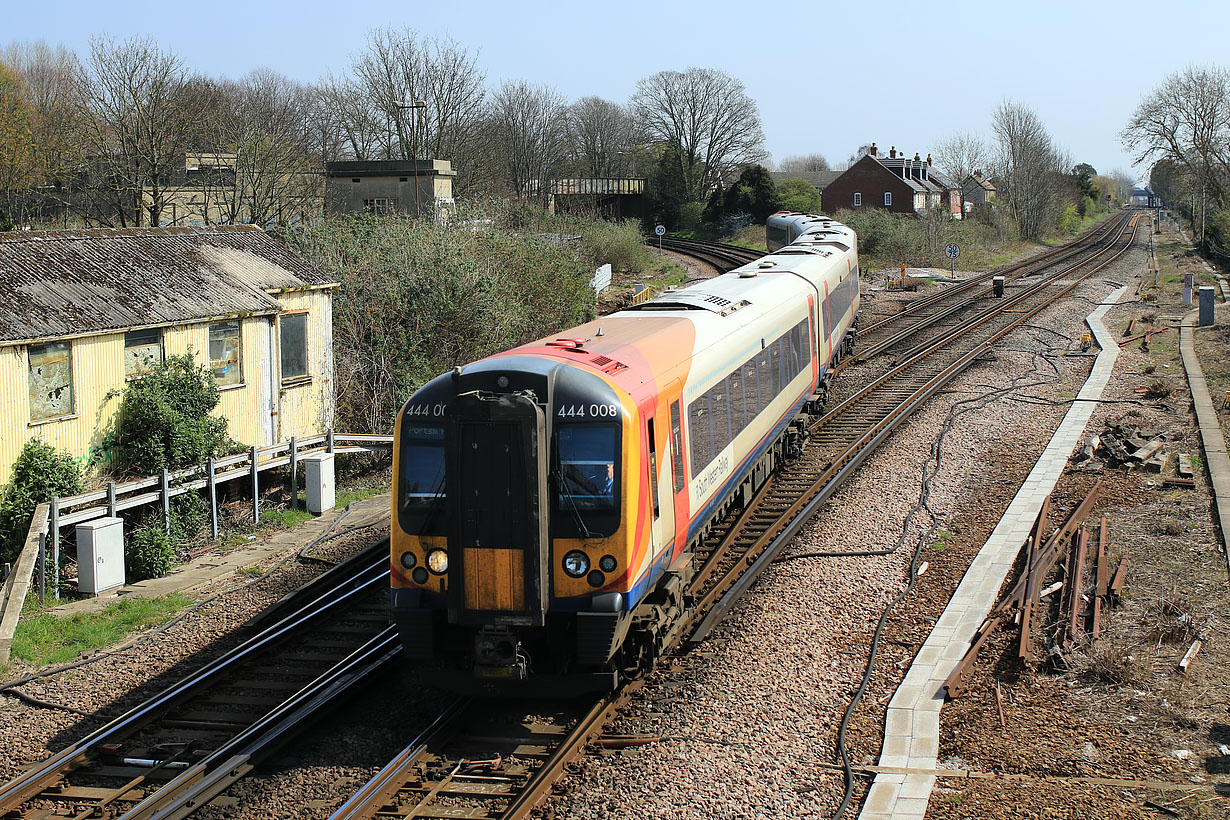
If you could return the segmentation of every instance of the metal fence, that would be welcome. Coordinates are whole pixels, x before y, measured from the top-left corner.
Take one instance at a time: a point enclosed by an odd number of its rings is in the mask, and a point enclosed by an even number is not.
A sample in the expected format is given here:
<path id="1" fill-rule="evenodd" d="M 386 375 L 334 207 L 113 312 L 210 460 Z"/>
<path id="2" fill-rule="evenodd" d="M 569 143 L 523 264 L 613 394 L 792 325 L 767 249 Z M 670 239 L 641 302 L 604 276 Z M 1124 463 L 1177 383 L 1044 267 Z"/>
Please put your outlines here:
<path id="1" fill-rule="evenodd" d="M 36 567 L 39 571 L 39 603 L 45 602 L 49 565 L 53 595 L 58 599 L 61 538 L 62 529 L 102 517 L 115 517 L 122 511 L 155 503 L 160 504 L 164 529 L 169 535 L 171 528 L 171 499 L 185 493 L 207 490 L 211 535 L 216 540 L 219 534 L 218 486 L 230 482 L 245 481 L 250 483 L 253 522 L 260 520 L 259 473 L 282 467 L 289 467 L 292 505 L 298 505 L 299 465 L 305 456 L 321 453 L 359 453 L 391 450 L 393 438 L 389 435 L 335 433 L 331 430 L 323 434 L 300 439 L 293 438 L 265 448 L 251 447 L 247 452 L 210 460 L 205 465 L 176 471 L 163 470 L 159 475 L 127 482 L 109 482 L 105 488 L 69 497 L 54 497 L 36 509 L 21 553 L 3 588 L 3 598 L 0 602 L 0 663 L 7 662 L 13 633 Z M 49 550 L 52 561 L 46 561 Z"/>

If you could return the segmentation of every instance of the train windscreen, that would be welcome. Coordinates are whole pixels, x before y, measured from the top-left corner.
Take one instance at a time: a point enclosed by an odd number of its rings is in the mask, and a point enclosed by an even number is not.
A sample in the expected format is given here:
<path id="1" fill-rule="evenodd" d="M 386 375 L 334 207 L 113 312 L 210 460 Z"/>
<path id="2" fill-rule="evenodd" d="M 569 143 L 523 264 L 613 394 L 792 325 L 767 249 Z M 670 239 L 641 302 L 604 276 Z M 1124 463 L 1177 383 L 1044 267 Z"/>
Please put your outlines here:
<path id="1" fill-rule="evenodd" d="M 575 537 L 609 536 L 618 529 L 620 480 L 619 461 L 619 426 L 614 424 L 566 424 L 557 426 L 557 448 L 558 468 L 556 486 L 557 534 Z"/>
<path id="2" fill-rule="evenodd" d="M 444 534 L 445 471 L 444 428 L 436 425 L 409 421 L 403 426 L 399 473 L 399 507 L 402 526 L 409 533 L 423 535 L 440 535 Z"/>

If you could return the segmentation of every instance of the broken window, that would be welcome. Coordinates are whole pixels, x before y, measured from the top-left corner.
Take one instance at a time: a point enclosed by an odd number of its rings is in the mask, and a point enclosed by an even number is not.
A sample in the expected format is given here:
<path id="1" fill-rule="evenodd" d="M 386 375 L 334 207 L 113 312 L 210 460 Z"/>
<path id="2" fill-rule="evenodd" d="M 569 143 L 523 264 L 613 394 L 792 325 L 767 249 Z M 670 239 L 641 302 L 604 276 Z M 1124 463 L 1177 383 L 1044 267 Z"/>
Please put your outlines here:
<path id="1" fill-rule="evenodd" d="M 218 386 L 236 385 L 242 383 L 240 351 L 240 323 L 236 320 L 209 325 L 209 346 L 210 366 Z"/>
<path id="2" fill-rule="evenodd" d="M 29 347 L 29 387 L 31 420 L 42 420 L 71 415 L 75 412 L 72 381 L 71 346 L 69 342 L 62 342 Z"/>
<path id="3" fill-rule="evenodd" d="M 285 381 L 303 378 L 308 375 L 307 338 L 307 313 L 284 314 L 279 318 L 281 379 Z"/>
<path id="4" fill-rule="evenodd" d="M 163 354 L 160 329 L 140 330 L 125 332 L 123 357 L 126 379 L 132 379 L 146 374 L 163 362 Z"/>

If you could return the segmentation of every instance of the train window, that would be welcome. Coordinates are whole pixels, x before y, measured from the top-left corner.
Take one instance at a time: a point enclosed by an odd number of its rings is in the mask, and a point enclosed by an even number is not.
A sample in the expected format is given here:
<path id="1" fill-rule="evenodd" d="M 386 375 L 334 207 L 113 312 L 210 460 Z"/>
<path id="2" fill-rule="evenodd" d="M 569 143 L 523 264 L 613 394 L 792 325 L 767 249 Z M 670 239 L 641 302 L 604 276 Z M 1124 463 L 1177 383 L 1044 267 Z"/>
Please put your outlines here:
<path id="1" fill-rule="evenodd" d="M 709 391 L 712 414 L 712 425 L 713 449 L 711 457 L 715 457 L 727 447 L 732 437 L 732 401 L 730 376 Z"/>
<path id="2" fill-rule="evenodd" d="M 772 374 L 772 395 L 775 397 L 782 393 L 784 381 L 782 371 L 782 350 L 779 338 L 769 345 L 770 367 Z"/>
<path id="3" fill-rule="evenodd" d="M 445 479 L 444 427 L 415 421 L 408 416 L 402 426 L 402 445 L 399 468 L 399 507 L 402 526 L 408 533 L 420 535 L 444 535 Z"/>
<path id="4" fill-rule="evenodd" d="M 566 537 L 610 536 L 618 529 L 620 480 L 619 445 L 620 428 L 617 424 L 568 424 L 557 426 L 556 445 L 558 464 L 556 499 L 556 510 L 560 514 L 556 519 L 557 534 Z"/>
<path id="5" fill-rule="evenodd" d="M 712 419 L 709 407 L 709 395 L 705 394 L 699 397 L 689 405 L 689 431 L 691 446 L 691 470 L 694 477 L 700 473 L 709 463 L 712 457 L 711 423 Z"/>
<path id="6" fill-rule="evenodd" d="M 654 418 L 649 418 L 646 423 L 649 449 L 649 466 L 650 482 L 654 519 L 658 519 L 660 515 L 659 488 L 658 486 L 659 480 L 654 424 Z"/>
<path id="7" fill-rule="evenodd" d="M 776 395 L 772 385 L 770 357 L 767 349 L 762 349 L 756 357 L 760 402 L 759 411 L 763 412 L 769 405 Z"/>
<path id="8" fill-rule="evenodd" d="M 674 486 L 674 492 L 678 493 L 684 488 L 685 478 L 682 457 L 682 439 L 680 405 L 679 401 L 673 401 L 670 406 L 671 422 L 671 436 L 672 466 Z"/>
<path id="9" fill-rule="evenodd" d="M 519 423 L 483 421 L 462 423 L 459 429 L 457 490 L 462 500 L 462 518 L 458 530 L 462 548 L 497 548 L 528 549 L 536 543 L 535 527 L 526 512 L 530 504 L 530 484 L 526 481 L 527 461 Z"/>
<path id="10" fill-rule="evenodd" d="M 817 350 L 816 339 L 816 329 L 815 324 L 809 321 L 807 339 L 810 345 L 805 352 L 805 367 L 809 370 L 811 366 L 812 352 Z M 830 331 L 827 335 L 831 335 Z"/>
<path id="11" fill-rule="evenodd" d="M 742 370 L 744 394 L 745 426 L 750 425 L 752 421 L 758 414 L 762 406 L 759 390 L 759 383 L 757 378 L 755 356 L 744 363 Z"/>
<path id="12" fill-rule="evenodd" d="M 726 382 L 729 399 L 729 422 L 730 432 L 726 442 L 727 444 L 739 434 L 745 425 L 744 403 L 741 370 L 737 367 L 727 378 Z"/>

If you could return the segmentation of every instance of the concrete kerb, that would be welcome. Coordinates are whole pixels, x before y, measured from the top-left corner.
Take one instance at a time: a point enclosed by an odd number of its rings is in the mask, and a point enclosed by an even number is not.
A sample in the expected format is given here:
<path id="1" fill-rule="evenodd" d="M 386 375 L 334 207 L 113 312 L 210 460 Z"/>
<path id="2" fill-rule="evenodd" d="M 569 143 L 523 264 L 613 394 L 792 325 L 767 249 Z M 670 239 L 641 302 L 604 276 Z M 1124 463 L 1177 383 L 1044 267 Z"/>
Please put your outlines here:
<path id="1" fill-rule="evenodd" d="M 1195 350 L 1194 333 L 1199 311 L 1195 309 L 1184 316 L 1180 328 L 1180 351 L 1196 414 L 1205 461 L 1213 490 L 1222 544 L 1230 570 L 1230 543 L 1227 539 L 1230 532 L 1230 458 L 1227 454 L 1225 437 Z"/>
<path id="2" fill-rule="evenodd" d="M 65 603 L 42 611 L 59 616 L 67 616 L 78 613 L 99 611 L 120 598 L 132 596 L 147 598 L 161 597 L 176 592 L 187 593 L 223 579 L 244 567 L 302 547 L 325 532 L 343 513 L 343 509 L 336 509 L 293 528 L 261 536 L 224 553 L 208 552 L 178 567 L 166 576 L 127 585 L 99 596 Z M 389 513 L 391 501 L 388 492 L 355 503 L 351 513 L 338 529 L 375 524 Z"/>
<path id="3" fill-rule="evenodd" d="M 994 593 L 988 598 L 986 589 L 1000 589 L 1023 541 L 1022 521 L 1034 522 L 1044 499 L 1053 489 L 1077 444 L 1109 379 L 1120 349 L 1101 319 L 1131 288 L 1125 285 L 1112 292 L 1086 319 L 1101 349 L 1082 388 L 1026 480 L 958 586 L 938 624 L 947 628 L 931 632 L 887 707 L 895 719 L 886 723 L 885 744 L 899 754 L 882 755 L 879 765 L 901 765 L 900 754 L 902 738 L 910 744 L 909 766 L 913 769 L 936 769 L 939 748 L 938 719 L 944 698 L 936 683 L 947 679 L 969 645 L 969 641 L 994 603 Z M 908 772 L 904 780 L 882 781 L 877 773 L 859 816 L 861 820 L 923 820 L 936 777 Z M 1230 482 L 1230 462 L 1225 476 Z M 907 722 L 904 712 L 914 716 Z"/>

